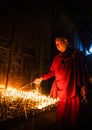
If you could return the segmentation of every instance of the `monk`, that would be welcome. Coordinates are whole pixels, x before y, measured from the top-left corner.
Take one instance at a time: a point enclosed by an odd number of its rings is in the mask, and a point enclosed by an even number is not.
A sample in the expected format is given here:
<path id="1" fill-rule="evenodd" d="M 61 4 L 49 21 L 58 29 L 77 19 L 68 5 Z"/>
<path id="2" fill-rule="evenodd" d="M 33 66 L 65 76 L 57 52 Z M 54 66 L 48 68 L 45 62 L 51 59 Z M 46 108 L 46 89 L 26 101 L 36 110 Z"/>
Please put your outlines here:
<path id="1" fill-rule="evenodd" d="M 80 104 L 80 100 L 81 100 L 80 96 L 84 97 L 86 94 L 88 78 L 87 73 L 87 66 L 85 60 L 85 56 L 83 52 L 78 50 L 78 49 L 73 48 L 69 43 L 67 38 L 65 37 L 59 36 L 55 38 L 55 41 L 56 47 L 59 52 L 54 58 L 50 67 L 49 72 L 46 73 L 41 76 L 41 77 L 34 79 L 34 83 L 40 83 L 43 81 L 53 77 L 54 75 L 54 81 L 53 81 L 50 93 L 50 96 L 54 98 L 58 98 L 60 99 L 57 106 L 56 113 L 56 117 L 57 129 L 66 130 L 73 129 L 76 123 L 77 123 L 79 112 Z"/>

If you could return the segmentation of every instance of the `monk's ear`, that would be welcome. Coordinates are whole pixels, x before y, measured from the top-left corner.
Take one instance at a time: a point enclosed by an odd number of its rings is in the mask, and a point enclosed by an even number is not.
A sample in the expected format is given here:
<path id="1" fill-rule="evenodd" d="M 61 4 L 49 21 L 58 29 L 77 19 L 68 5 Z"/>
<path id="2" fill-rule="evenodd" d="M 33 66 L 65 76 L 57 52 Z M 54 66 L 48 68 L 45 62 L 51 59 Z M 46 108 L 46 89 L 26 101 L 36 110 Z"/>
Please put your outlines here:
<path id="1" fill-rule="evenodd" d="M 66 39 L 63 40 L 66 42 L 68 42 L 68 40 Z"/>

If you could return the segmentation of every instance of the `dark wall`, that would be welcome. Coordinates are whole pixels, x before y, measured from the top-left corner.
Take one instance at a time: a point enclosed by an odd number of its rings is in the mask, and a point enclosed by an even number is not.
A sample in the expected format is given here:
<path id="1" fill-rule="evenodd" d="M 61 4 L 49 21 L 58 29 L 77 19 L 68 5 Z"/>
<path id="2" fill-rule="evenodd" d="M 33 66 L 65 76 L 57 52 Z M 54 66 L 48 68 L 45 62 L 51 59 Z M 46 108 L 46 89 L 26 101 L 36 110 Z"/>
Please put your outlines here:
<path id="1" fill-rule="evenodd" d="M 63 6 L 61 2 L 59 4 L 56 0 L 53 4 L 49 1 L 44 1 L 46 2 L 40 1 L 31 1 L 31 4 L 28 0 L 24 1 L 19 1 L 15 0 L 11 1 L 5 0 L 1 0 L 0 3 L 0 14 L 1 18 L 0 23 L 0 47 L 2 51 L 1 56 L 4 55 L 1 60 L 0 67 L 3 66 L 3 68 L 6 68 L 5 74 L 3 73 L 3 69 L 1 69 L 1 75 L 5 76 L 5 78 L 1 78 L 0 84 L 1 82 L 2 84 L 2 79 L 4 84 L 13 84 L 14 86 L 18 85 L 21 86 L 26 84 L 33 80 L 35 77 L 39 77 L 40 76 L 44 73 L 48 71 L 54 56 L 57 52 L 54 41 L 54 34 L 59 31 L 60 32 L 67 33 L 71 34 L 72 31 L 75 26 L 75 25 L 63 11 Z M 51 84 L 52 80 L 49 82 L 44 82 L 43 87 L 46 84 L 47 87 L 51 86 Z M 4 58 L 6 54 L 7 54 L 6 60 L 5 58 Z"/>
<path id="2" fill-rule="evenodd" d="M 0 83 L 8 84 L 16 86 L 17 85 L 21 86 L 26 84 L 33 80 L 33 78 L 39 76 L 48 69 L 50 57 L 50 45 L 51 25 L 51 19 L 50 15 L 51 15 L 49 6 L 46 4 L 39 5 L 41 4 L 39 2 L 38 4 L 32 3 L 27 2 L 29 1 L 23 2 L 15 0 L 13 1 L 1 0 L 0 3 L 0 18 L 1 16 L 0 23 L 0 55 L 1 57 L 0 68 L 6 68 L 5 75 L 3 69 L 0 70 L 1 71 L 1 78 L 3 76 L 5 77 L 0 79 Z M 4 56 L 7 55 L 7 57 Z"/>

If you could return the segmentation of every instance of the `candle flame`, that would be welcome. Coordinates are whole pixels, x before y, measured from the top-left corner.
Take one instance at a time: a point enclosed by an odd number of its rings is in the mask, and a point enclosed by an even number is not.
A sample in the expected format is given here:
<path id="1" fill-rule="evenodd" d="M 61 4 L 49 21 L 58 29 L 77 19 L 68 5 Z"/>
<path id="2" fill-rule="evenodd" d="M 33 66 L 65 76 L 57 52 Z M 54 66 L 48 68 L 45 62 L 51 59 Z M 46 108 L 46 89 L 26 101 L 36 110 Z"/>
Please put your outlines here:
<path id="1" fill-rule="evenodd" d="M 28 91 L 24 91 L 11 87 L 13 86 L 8 86 L 7 89 L 1 90 L 0 101 L 1 107 L 6 105 L 6 109 L 7 109 L 6 113 L 9 113 L 9 110 L 12 109 L 13 109 L 13 111 L 17 110 L 17 112 L 24 111 L 26 119 L 27 117 L 27 112 L 33 110 L 31 109 L 39 110 L 46 109 L 44 108 L 49 109 L 46 107 L 51 106 L 53 107 L 59 100 L 59 98 L 53 98 L 49 96 L 44 95 L 39 92 L 38 89 Z M 12 113 L 10 112 L 11 114 L 9 115 L 12 115 Z M 3 109 L 5 109 L 4 106 Z"/>

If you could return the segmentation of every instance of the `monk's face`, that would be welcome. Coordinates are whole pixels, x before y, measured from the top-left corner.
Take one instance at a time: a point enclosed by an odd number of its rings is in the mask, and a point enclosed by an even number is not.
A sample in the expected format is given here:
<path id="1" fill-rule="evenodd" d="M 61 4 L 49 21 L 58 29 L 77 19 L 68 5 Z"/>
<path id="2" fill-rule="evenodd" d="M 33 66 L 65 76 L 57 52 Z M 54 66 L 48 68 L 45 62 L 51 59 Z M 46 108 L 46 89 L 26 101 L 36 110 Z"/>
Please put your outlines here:
<path id="1" fill-rule="evenodd" d="M 65 52 L 67 48 L 68 44 L 68 43 L 67 39 L 63 39 L 63 40 L 60 38 L 56 38 L 55 40 L 56 48 L 61 52 Z"/>

